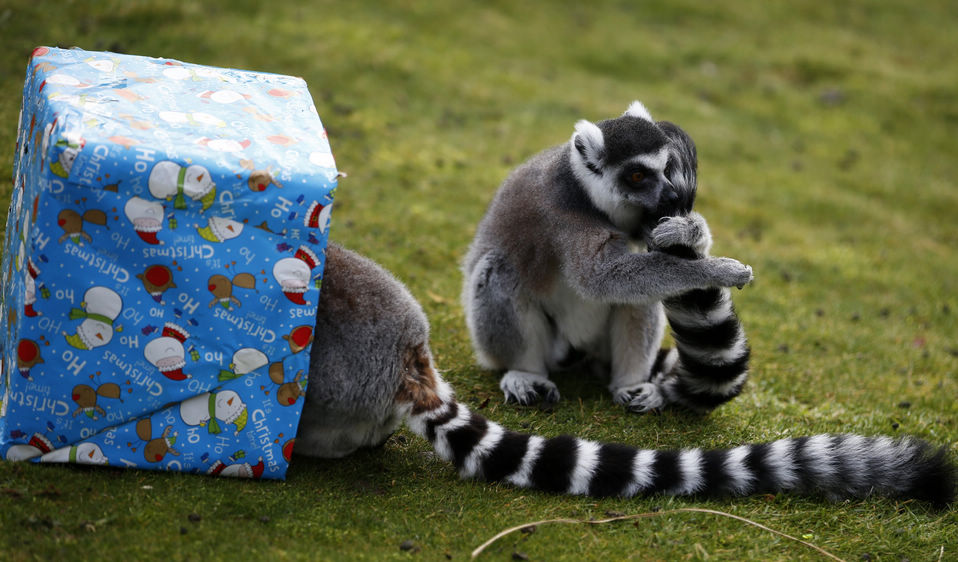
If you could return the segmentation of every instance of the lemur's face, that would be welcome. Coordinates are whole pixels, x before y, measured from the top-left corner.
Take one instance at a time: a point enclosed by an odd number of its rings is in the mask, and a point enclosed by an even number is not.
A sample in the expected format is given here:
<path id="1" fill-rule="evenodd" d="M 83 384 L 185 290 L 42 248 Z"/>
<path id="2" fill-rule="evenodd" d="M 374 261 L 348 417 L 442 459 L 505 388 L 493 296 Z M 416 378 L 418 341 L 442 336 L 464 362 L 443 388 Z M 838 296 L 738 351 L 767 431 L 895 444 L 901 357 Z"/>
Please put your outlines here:
<path id="1" fill-rule="evenodd" d="M 664 172 L 668 161 L 668 139 L 654 122 L 632 115 L 626 114 L 618 118 L 600 122 L 596 125 L 602 134 L 603 146 L 601 163 L 603 175 L 611 183 L 607 186 L 626 204 L 640 208 L 646 213 L 658 208 L 662 199 L 669 199 L 674 191 Z"/>
<path id="2" fill-rule="evenodd" d="M 645 212 L 652 212 L 678 199 L 671 182 L 665 177 L 665 169 L 668 159 L 668 148 L 664 146 L 654 152 L 637 155 L 617 167 L 616 180 L 616 189 L 622 198 L 629 204 L 641 207 Z"/>
<path id="3" fill-rule="evenodd" d="M 667 122 L 655 122 L 641 103 L 635 101 L 622 116 L 593 124 L 587 121 L 577 122 L 571 144 L 570 160 L 575 176 L 585 187 L 594 205 L 609 215 L 617 226 L 632 231 L 650 231 L 662 217 L 690 212 L 695 189 L 695 160 L 694 145 L 689 137 L 675 125 Z"/>

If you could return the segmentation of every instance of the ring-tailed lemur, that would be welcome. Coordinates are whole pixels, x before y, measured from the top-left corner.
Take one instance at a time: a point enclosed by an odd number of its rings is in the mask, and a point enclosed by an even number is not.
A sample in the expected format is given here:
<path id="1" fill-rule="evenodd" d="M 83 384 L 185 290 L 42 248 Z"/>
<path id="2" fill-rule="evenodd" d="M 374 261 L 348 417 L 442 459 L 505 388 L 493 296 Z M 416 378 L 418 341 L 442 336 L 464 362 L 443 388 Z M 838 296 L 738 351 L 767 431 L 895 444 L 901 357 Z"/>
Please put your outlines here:
<path id="1" fill-rule="evenodd" d="M 572 352 L 583 353 L 612 376 L 609 387 L 615 401 L 635 412 L 653 410 L 674 402 L 704 412 L 738 395 L 747 377 L 749 350 L 726 288 L 751 282 L 752 269 L 732 259 L 708 257 L 711 239 L 705 219 L 691 211 L 695 196 L 697 157 L 694 143 L 682 129 L 666 121 L 655 122 L 641 102 L 633 102 L 622 116 L 595 124 L 580 120 L 570 141 L 542 152 L 515 170 L 503 183 L 480 224 L 464 264 L 463 305 L 478 360 L 485 367 L 506 371 L 499 384 L 509 402 L 557 401 L 559 392 L 548 376 Z M 665 328 L 664 303 L 676 337 L 678 354 L 658 354 Z"/>
<path id="2" fill-rule="evenodd" d="M 742 495 L 763 492 L 792 491 L 836 497 L 860 497 L 872 493 L 921 499 L 942 507 L 954 499 L 955 470 L 943 448 L 937 451 L 922 440 L 826 434 L 718 450 L 642 450 L 624 445 L 598 443 L 569 436 L 548 438 L 512 432 L 456 401 L 453 391 L 434 366 L 428 340 L 429 326 L 421 307 L 403 285 L 372 261 L 332 244 L 327 250 L 322 296 L 319 303 L 306 397 L 294 452 L 310 456 L 341 457 L 362 447 L 379 445 L 405 420 L 411 430 L 429 440 L 440 457 L 455 464 L 461 475 L 552 492 L 598 496 L 630 496 L 656 493 L 716 495 Z"/>

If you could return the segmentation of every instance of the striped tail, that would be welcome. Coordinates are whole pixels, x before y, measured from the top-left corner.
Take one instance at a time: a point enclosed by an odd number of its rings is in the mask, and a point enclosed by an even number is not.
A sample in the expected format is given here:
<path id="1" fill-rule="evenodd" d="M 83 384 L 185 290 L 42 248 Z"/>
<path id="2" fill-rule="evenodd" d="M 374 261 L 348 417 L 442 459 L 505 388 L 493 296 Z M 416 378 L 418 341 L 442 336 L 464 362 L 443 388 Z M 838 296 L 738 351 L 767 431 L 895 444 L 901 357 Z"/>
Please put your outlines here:
<path id="1" fill-rule="evenodd" d="M 862 497 L 872 494 L 924 500 L 941 509 L 955 499 L 955 469 L 944 448 L 936 450 L 924 441 L 911 438 L 866 437 L 848 434 L 825 434 L 722 449 L 649 450 L 618 444 L 603 444 L 566 435 L 549 438 L 509 431 L 450 398 L 436 407 L 410 416 L 406 423 L 415 432 L 430 441 L 438 455 L 455 465 L 462 477 L 505 482 L 519 487 L 576 495 L 629 497 L 660 493 L 674 495 L 737 496 L 761 493 L 791 492 L 835 498 Z"/>
<path id="2" fill-rule="evenodd" d="M 678 404 L 694 411 L 707 412 L 739 395 L 747 379 L 750 352 L 745 335 L 731 301 L 730 291 L 725 288 L 708 288 L 689 292 L 662 301 L 676 344 L 676 351 L 667 355 L 661 369 L 655 367 L 648 394 L 648 406 L 637 410 L 657 409 L 659 405 Z M 669 139 L 669 157 L 665 172 L 679 199 L 672 207 L 658 210 L 662 217 L 651 233 L 649 248 L 691 260 L 707 258 L 712 240 L 705 218 L 692 211 L 697 185 L 697 151 L 693 140 L 680 128 L 668 122 L 658 122 L 659 126 Z"/>
<path id="3" fill-rule="evenodd" d="M 663 304 L 677 349 L 665 357 L 661 367 L 655 370 L 651 383 L 658 388 L 665 404 L 677 404 L 697 412 L 708 412 L 740 394 L 748 378 L 750 351 L 744 330 L 736 313 L 729 288 L 714 287 L 694 290 L 663 300 Z M 657 240 L 672 240 L 654 250 L 693 260 L 707 258 L 711 240 L 707 222 L 695 212 L 683 217 L 670 218 L 664 226 L 660 223 L 665 233 L 658 235 Z M 653 231 L 654 238 L 661 231 Z"/>
<path id="4" fill-rule="evenodd" d="M 664 307 L 676 346 L 671 368 L 657 381 L 668 402 L 678 404 L 695 411 L 708 412 L 740 394 L 748 378 L 750 351 L 744 331 L 733 306 L 729 288 L 710 288 L 692 291 L 664 301 Z"/>

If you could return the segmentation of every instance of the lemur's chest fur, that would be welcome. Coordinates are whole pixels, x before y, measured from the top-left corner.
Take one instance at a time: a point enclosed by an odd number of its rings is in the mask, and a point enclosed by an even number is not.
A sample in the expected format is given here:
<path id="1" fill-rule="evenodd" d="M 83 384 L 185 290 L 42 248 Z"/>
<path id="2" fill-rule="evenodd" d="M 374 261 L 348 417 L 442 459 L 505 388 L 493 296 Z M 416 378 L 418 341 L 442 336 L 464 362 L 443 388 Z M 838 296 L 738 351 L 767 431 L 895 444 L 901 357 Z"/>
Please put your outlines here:
<path id="1" fill-rule="evenodd" d="M 552 288 L 544 297 L 541 303 L 543 310 L 554 326 L 557 338 L 564 340 L 573 347 L 582 350 L 597 353 L 602 347 L 613 305 L 584 298 L 575 291 L 564 278 L 560 277 L 553 283 Z"/>
<path id="2" fill-rule="evenodd" d="M 568 280 L 561 275 L 556 278 L 551 287 L 545 294 L 541 302 L 542 309 L 552 323 L 557 337 L 577 349 L 589 352 L 594 355 L 604 356 L 609 353 L 608 343 L 609 325 L 612 313 L 617 305 L 587 298 L 579 294 Z M 630 253 L 641 253 L 647 251 L 645 241 L 630 239 L 628 245 Z"/>

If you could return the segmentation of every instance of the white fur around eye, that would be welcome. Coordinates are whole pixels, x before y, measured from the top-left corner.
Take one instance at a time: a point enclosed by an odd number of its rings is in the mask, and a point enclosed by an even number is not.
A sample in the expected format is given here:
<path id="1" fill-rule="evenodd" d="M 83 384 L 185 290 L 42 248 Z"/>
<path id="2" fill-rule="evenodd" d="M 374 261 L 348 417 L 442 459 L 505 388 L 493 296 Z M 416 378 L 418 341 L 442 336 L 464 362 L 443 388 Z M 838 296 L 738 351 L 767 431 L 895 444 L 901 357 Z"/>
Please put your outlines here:
<path id="1" fill-rule="evenodd" d="M 642 154 L 633 158 L 633 162 L 639 163 L 652 170 L 664 171 L 665 168 L 668 162 L 669 151 L 667 146 L 665 146 L 655 153 Z"/>

